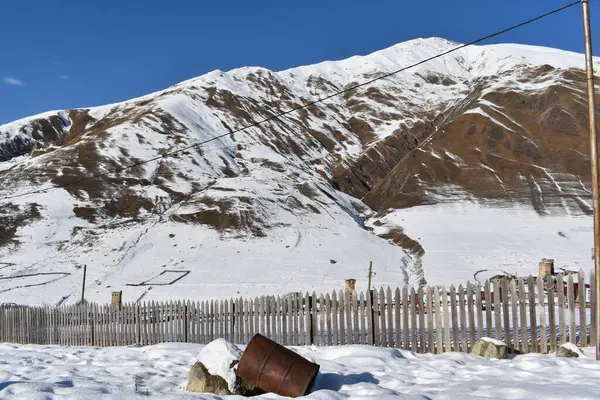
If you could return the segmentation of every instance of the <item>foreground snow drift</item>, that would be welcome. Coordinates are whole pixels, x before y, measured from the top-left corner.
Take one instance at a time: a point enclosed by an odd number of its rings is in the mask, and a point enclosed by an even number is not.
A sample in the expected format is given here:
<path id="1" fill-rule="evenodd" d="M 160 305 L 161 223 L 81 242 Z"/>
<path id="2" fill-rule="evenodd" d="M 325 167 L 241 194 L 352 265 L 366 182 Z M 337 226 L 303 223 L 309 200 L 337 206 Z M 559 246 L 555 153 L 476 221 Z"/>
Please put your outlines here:
<path id="1" fill-rule="evenodd" d="M 311 347 L 293 348 L 305 357 L 320 364 L 321 371 L 315 383 L 314 390 L 307 398 L 314 399 L 374 399 L 409 398 L 450 399 L 463 398 L 530 399 L 534 398 L 555 399 L 571 398 L 586 399 L 597 398 L 600 390 L 600 363 L 595 361 L 593 349 L 585 349 L 585 356 L 579 359 L 559 359 L 551 355 L 525 355 L 509 360 L 491 361 L 460 353 L 448 353 L 440 355 L 416 355 L 410 352 L 363 346 L 345 346 L 324 348 Z M 111 398 L 134 398 L 146 395 L 162 399 L 178 399 L 189 398 L 216 399 L 214 396 L 193 394 L 183 391 L 189 370 L 204 345 L 168 343 L 145 347 L 91 348 L 0 344 L 0 398 L 34 399 L 83 398 L 88 399 Z M 269 394 L 262 397 L 273 399 L 281 397 Z"/>

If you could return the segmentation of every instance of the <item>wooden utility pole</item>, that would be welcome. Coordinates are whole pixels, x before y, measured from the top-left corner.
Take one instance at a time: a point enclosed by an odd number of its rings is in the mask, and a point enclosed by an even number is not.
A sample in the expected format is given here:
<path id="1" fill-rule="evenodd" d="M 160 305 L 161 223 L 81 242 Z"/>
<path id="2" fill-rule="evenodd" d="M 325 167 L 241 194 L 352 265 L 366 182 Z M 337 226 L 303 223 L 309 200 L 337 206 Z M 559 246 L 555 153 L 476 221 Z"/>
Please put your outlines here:
<path id="1" fill-rule="evenodd" d="M 595 272 L 596 278 L 595 283 L 595 315 L 596 327 L 600 319 L 600 278 L 600 226 L 599 203 L 599 183 L 598 164 L 597 159 L 598 153 L 595 112 L 594 77 L 590 19 L 589 0 L 582 0 L 585 46 L 587 83 L 588 105 L 590 140 L 590 152 L 592 175 L 593 210 L 594 220 L 594 254 Z M 600 361 L 600 329 L 597 329 L 595 338 L 593 343 L 596 345 L 596 359 Z"/>
<path id="2" fill-rule="evenodd" d="M 85 284 L 86 281 L 87 265 L 84 265 L 83 276 L 82 290 L 81 299 L 81 304 L 84 304 Z"/>

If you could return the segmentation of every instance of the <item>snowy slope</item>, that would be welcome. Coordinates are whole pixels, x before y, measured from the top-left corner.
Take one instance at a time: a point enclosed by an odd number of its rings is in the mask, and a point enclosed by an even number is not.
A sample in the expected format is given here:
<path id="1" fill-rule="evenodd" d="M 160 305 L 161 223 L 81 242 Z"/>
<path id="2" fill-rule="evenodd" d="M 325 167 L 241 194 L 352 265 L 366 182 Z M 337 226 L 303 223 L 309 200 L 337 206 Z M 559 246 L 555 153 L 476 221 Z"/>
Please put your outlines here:
<path id="1" fill-rule="evenodd" d="M 453 48 L 458 44 L 437 38 L 412 40 L 369 55 L 275 72 L 255 67 L 213 72 L 136 99 L 105 106 L 45 113 L 0 127 L 0 301 L 53 304 L 78 301 L 83 265 L 88 265 L 87 296 L 90 300 L 106 302 L 112 290 L 122 290 L 125 301 L 185 298 L 197 300 L 339 288 L 345 278 L 365 279 L 368 262 L 373 260 L 377 274 L 374 284 L 464 283 L 479 269 L 507 268 L 511 273 L 534 274 L 539 257 L 556 257 L 558 264 L 586 268 L 590 202 L 587 140 L 582 132 L 586 122 L 581 74 L 582 55 L 551 49 L 516 45 L 473 46 L 244 131 L 227 134 L 255 122 Z M 502 233 L 489 233 L 481 239 L 488 226 L 497 226 Z M 454 227 L 467 226 L 459 241 Z M 210 140 L 205 146 L 189 147 Z"/>

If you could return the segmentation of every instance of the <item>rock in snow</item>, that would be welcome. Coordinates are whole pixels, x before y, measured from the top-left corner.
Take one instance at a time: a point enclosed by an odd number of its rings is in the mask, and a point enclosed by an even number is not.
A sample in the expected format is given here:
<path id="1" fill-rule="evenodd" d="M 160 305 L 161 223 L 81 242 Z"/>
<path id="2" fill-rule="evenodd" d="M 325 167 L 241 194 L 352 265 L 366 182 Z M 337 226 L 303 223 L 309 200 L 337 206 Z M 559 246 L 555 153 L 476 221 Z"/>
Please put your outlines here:
<path id="1" fill-rule="evenodd" d="M 583 355 L 583 354 L 582 350 L 575 345 L 571 343 L 563 343 L 558 349 L 556 353 L 556 357 L 573 358 L 578 358 Z"/>
<path id="2" fill-rule="evenodd" d="M 507 348 L 506 344 L 498 340 L 489 337 L 485 337 L 478 340 L 473 347 L 470 354 L 483 357 L 490 359 L 507 359 Z"/>
<path id="3" fill-rule="evenodd" d="M 204 347 L 198 356 L 198 361 L 204 365 L 210 374 L 222 377 L 228 384 L 229 391 L 235 392 L 236 378 L 236 374 L 234 368 L 241 358 L 242 352 L 238 347 L 224 339 L 220 338 L 211 342 Z"/>
<path id="4" fill-rule="evenodd" d="M 227 381 L 220 376 L 210 374 L 205 366 L 202 362 L 198 361 L 193 366 L 190 372 L 186 389 L 187 391 L 191 392 L 210 393 L 218 395 L 230 395 L 229 385 Z"/>

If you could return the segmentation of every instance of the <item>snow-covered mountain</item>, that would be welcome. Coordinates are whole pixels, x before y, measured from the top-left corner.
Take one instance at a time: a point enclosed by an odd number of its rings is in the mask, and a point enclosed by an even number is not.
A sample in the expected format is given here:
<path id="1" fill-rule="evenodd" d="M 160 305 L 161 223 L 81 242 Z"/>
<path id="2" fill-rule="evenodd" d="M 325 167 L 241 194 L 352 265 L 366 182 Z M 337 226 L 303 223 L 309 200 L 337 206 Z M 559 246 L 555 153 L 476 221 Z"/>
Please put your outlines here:
<path id="1" fill-rule="evenodd" d="M 451 49 L 458 44 L 438 38 L 412 40 L 372 54 L 276 72 L 254 67 L 212 72 L 149 95 L 118 104 L 46 113 L 0 126 L 0 301 L 45 302 L 77 301 L 84 264 L 88 268 L 87 298 L 107 302 L 112 290 L 122 290 L 126 301 L 172 298 L 198 299 L 339 288 L 347 277 L 365 281 L 369 261 L 375 262 L 375 284 L 463 283 L 480 269 L 503 270 L 513 273 L 535 273 L 538 258 L 556 255 L 557 261 L 578 269 L 589 261 L 591 200 L 583 55 L 551 49 L 517 45 L 472 46 L 234 134 L 227 133 Z M 456 241 L 457 217 L 467 209 L 469 221 L 487 218 L 481 225 L 492 233 L 476 245 L 481 257 L 466 259 L 473 254 L 473 237 L 481 237 L 482 228 L 460 227 L 463 239 Z M 512 254 L 508 235 L 530 251 Z M 508 227 L 503 212 L 518 218 Z M 497 232 L 493 221 L 503 222 L 503 232 Z M 441 249 L 442 242 L 455 243 L 450 249 Z M 197 147 L 188 146 L 226 135 Z M 167 158 L 159 156 L 180 150 Z"/>

